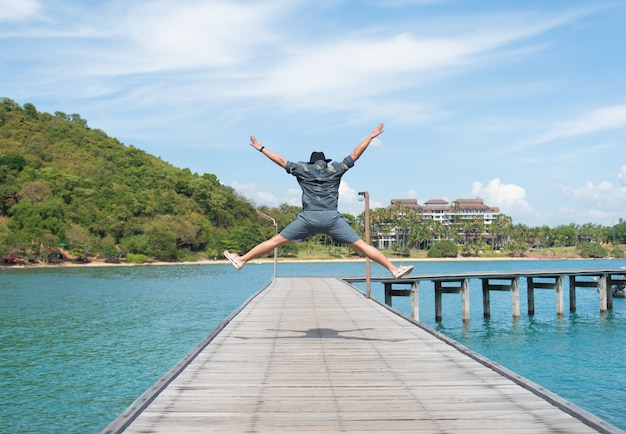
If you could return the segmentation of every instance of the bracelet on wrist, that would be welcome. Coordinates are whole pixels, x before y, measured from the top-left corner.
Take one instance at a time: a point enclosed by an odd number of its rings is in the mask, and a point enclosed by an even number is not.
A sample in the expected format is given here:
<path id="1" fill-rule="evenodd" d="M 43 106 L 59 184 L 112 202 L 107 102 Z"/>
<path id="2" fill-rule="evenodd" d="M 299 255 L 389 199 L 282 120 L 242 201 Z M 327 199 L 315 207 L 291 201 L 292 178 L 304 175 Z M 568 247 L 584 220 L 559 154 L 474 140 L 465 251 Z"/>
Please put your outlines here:
<path id="1" fill-rule="evenodd" d="M 265 148 L 265 146 L 263 146 L 259 149 L 259 152 L 263 153 L 262 152 Z"/>

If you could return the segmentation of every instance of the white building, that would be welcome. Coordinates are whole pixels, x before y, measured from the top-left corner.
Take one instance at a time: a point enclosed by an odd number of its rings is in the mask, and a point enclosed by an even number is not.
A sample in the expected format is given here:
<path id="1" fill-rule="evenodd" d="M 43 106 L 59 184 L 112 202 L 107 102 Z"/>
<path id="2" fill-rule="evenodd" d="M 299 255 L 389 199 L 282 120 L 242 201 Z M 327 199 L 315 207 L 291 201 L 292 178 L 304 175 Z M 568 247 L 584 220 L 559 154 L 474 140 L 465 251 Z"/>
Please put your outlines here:
<path id="1" fill-rule="evenodd" d="M 473 220 L 477 217 L 481 218 L 486 228 L 497 218 L 501 210 L 497 207 L 491 207 L 485 204 L 482 198 L 474 198 L 472 199 L 458 199 L 451 203 L 441 199 L 431 199 L 420 205 L 416 199 L 392 199 L 388 208 L 392 208 L 399 205 L 407 206 L 417 211 L 422 211 L 422 219 L 430 219 L 440 221 L 445 227 L 449 227 L 455 220 L 456 216 L 460 220 Z"/>
<path id="2" fill-rule="evenodd" d="M 392 199 L 388 209 L 400 206 L 405 206 L 421 213 L 422 220 L 431 220 L 440 222 L 444 229 L 450 229 L 454 222 L 472 221 L 473 222 L 478 218 L 481 220 L 484 228 L 484 235 L 487 234 L 489 225 L 496 220 L 500 212 L 499 208 L 486 205 L 481 198 L 475 198 L 471 199 L 458 199 L 450 203 L 444 200 L 438 199 L 431 199 L 420 205 L 416 199 Z M 371 238 L 379 248 L 390 248 L 393 244 L 404 245 L 408 239 L 408 231 L 398 228 L 388 228 L 384 231 L 377 231 Z"/>

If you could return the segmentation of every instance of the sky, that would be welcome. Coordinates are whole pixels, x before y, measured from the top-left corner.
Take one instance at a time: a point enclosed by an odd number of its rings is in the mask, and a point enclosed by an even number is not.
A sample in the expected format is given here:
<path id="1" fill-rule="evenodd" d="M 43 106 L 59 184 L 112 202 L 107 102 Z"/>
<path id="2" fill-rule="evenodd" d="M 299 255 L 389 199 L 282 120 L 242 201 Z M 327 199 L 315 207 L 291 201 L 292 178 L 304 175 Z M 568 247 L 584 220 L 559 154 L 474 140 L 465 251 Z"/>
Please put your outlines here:
<path id="1" fill-rule="evenodd" d="M 368 191 L 371 208 L 387 207 L 392 199 L 440 199 L 479 198 L 512 218 L 513 223 L 532 226 L 592 223 L 613 226 L 626 214 L 626 0 L 353 0 L 179 0 L 175 1 L 143 0 L 0 0 L 0 96 L 35 105 L 39 112 L 78 114 L 92 127 L 178 167 L 213 175 L 258 206 L 300 205 L 301 192 L 294 178 L 248 145 L 251 134 L 289 161 L 307 160 L 315 150 L 339 162 L 382 121 L 386 127 L 341 181 L 339 212 L 359 215 L 365 207 L 357 192 Z"/>

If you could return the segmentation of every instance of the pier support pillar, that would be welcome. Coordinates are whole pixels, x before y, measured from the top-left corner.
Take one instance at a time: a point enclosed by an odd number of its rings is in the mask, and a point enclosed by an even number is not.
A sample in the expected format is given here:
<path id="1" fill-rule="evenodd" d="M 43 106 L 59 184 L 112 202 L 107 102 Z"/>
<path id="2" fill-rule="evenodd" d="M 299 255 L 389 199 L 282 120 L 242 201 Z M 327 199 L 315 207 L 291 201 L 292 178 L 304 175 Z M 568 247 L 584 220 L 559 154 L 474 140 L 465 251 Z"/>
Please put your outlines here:
<path id="1" fill-rule="evenodd" d="M 555 284 L 556 308 L 556 313 L 560 316 L 564 315 L 564 308 L 563 285 L 563 276 L 557 276 Z"/>
<path id="2" fill-rule="evenodd" d="M 412 281 L 408 280 L 406 281 L 392 281 L 384 282 L 385 302 L 388 306 L 392 306 L 392 302 L 393 296 L 411 296 L 412 314 L 414 320 L 419 320 L 419 285 L 418 281 Z M 392 285 L 407 285 L 411 285 L 411 289 L 395 289 Z"/>
<path id="3" fill-rule="evenodd" d="M 575 275 L 571 275 L 570 277 L 569 275 L 569 290 L 570 308 L 570 312 L 576 312 L 576 277 Z"/>
<path id="4" fill-rule="evenodd" d="M 460 293 L 462 297 L 462 322 L 469 322 L 470 316 L 469 291 L 469 278 L 465 278 L 461 279 L 452 279 L 438 280 L 434 281 L 435 291 L 435 321 L 442 321 L 442 294 L 446 293 L 451 294 L 456 294 Z M 456 284 L 456 286 L 444 286 L 444 283 L 451 284 Z"/>
<path id="5" fill-rule="evenodd" d="M 612 293 L 609 294 L 610 290 L 607 283 L 610 279 L 608 274 L 593 275 L 587 274 L 584 276 L 570 275 L 570 310 L 575 312 L 575 290 L 580 287 L 585 288 L 596 288 L 599 295 L 600 312 L 603 313 L 607 311 L 607 308 L 612 308 Z M 581 277 L 592 278 L 592 281 L 586 280 L 577 280 L 577 277 Z"/>
<path id="6" fill-rule="evenodd" d="M 469 285 L 470 279 L 466 277 L 463 281 L 461 289 L 462 301 L 462 321 L 467 324 L 470 320 L 470 296 Z"/>
<path id="7" fill-rule="evenodd" d="M 515 319 L 520 317 L 520 310 L 519 287 L 519 278 L 514 278 L 511 282 L 511 290 L 510 288 L 511 293 L 512 311 L 512 315 Z"/>
<path id="8" fill-rule="evenodd" d="M 527 277 L 527 288 L 528 310 L 528 314 L 532 316 L 535 312 L 534 299 L 534 290 L 538 288 L 547 289 L 554 289 L 556 297 L 556 311 L 557 315 L 563 315 L 564 312 L 563 307 L 563 275 L 557 275 L 555 276 L 531 276 Z M 554 282 L 545 282 L 543 279 L 554 279 Z M 542 279 L 541 282 L 535 279 Z"/>
<path id="9" fill-rule="evenodd" d="M 490 296 L 489 283 L 488 279 L 482 279 L 483 304 L 483 314 L 484 318 L 489 318 L 490 316 Z"/>
<path id="10" fill-rule="evenodd" d="M 608 275 L 604 274 L 599 277 L 598 285 L 598 289 L 600 300 L 600 312 L 607 312 L 607 298 L 608 300 L 607 291 L 607 276 Z"/>
<path id="11" fill-rule="evenodd" d="M 519 276 L 514 277 L 503 277 L 481 278 L 482 282 L 483 298 L 483 309 L 485 318 L 490 318 L 490 291 L 511 291 L 512 313 L 513 318 L 520 318 L 519 286 Z M 491 283 L 491 280 L 508 281 L 510 282 L 507 284 L 497 284 Z"/>
<path id="12" fill-rule="evenodd" d="M 534 298 L 534 291 L 533 278 L 531 277 L 527 277 L 527 300 L 528 314 L 530 315 L 534 315 L 535 311 Z"/>
<path id="13" fill-rule="evenodd" d="M 412 317 L 415 321 L 419 321 L 419 281 L 415 281 L 412 283 L 411 296 L 411 307 Z"/>

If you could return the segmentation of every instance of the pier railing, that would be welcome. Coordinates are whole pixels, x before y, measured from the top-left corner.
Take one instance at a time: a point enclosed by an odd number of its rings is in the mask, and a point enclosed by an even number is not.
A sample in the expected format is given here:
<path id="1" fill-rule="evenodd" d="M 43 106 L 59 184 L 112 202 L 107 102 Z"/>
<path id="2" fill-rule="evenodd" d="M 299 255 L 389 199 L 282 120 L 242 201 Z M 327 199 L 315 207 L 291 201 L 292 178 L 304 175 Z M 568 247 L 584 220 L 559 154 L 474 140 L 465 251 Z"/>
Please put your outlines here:
<path id="1" fill-rule="evenodd" d="M 623 285 L 626 281 L 626 268 L 613 269 L 548 270 L 532 270 L 499 272 L 474 272 L 454 274 L 441 274 L 413 275 L 398 279 L 387 277 L 370 277 L 371 282 L 384 283 L 385 304 L 392 306 L 393 296 L 411 296 L 411 311 L 413 320 L 419 320 L 419 290 L 421 282 L 430 281 L 434 283 L 435 310 L 435 321 L 442 321 L 442 294 L 460 294 L 462 305 L 462 322 L 468 322 L 470 318 L 470 279 L 478 279 L 482 282 L 483 315 L 486 319 L 491 316 L 490 297 L 491 291 L 507 291 L 511 293 L 512 316 L 516 318 L 520 317 L 520 279 L 525 279 L 527 287 L 528 315 L 533 315 L 535 311 L 535 302 L 534 295 L 535 289 L 555 290 L 556 300 L 556 315 L 564 315 L 563 300 L 564 283 L 567 279 L 569 286 L 570 312 L 576 312 L 576 288 L 596 288 L 599 296 L 599 311 L 604 312 L 613 308 L 613 294 L 610 288 L 615 285 Z M 343 279 L 349 283 L 365 282 L 365 277 L 347 277 Z"/>

